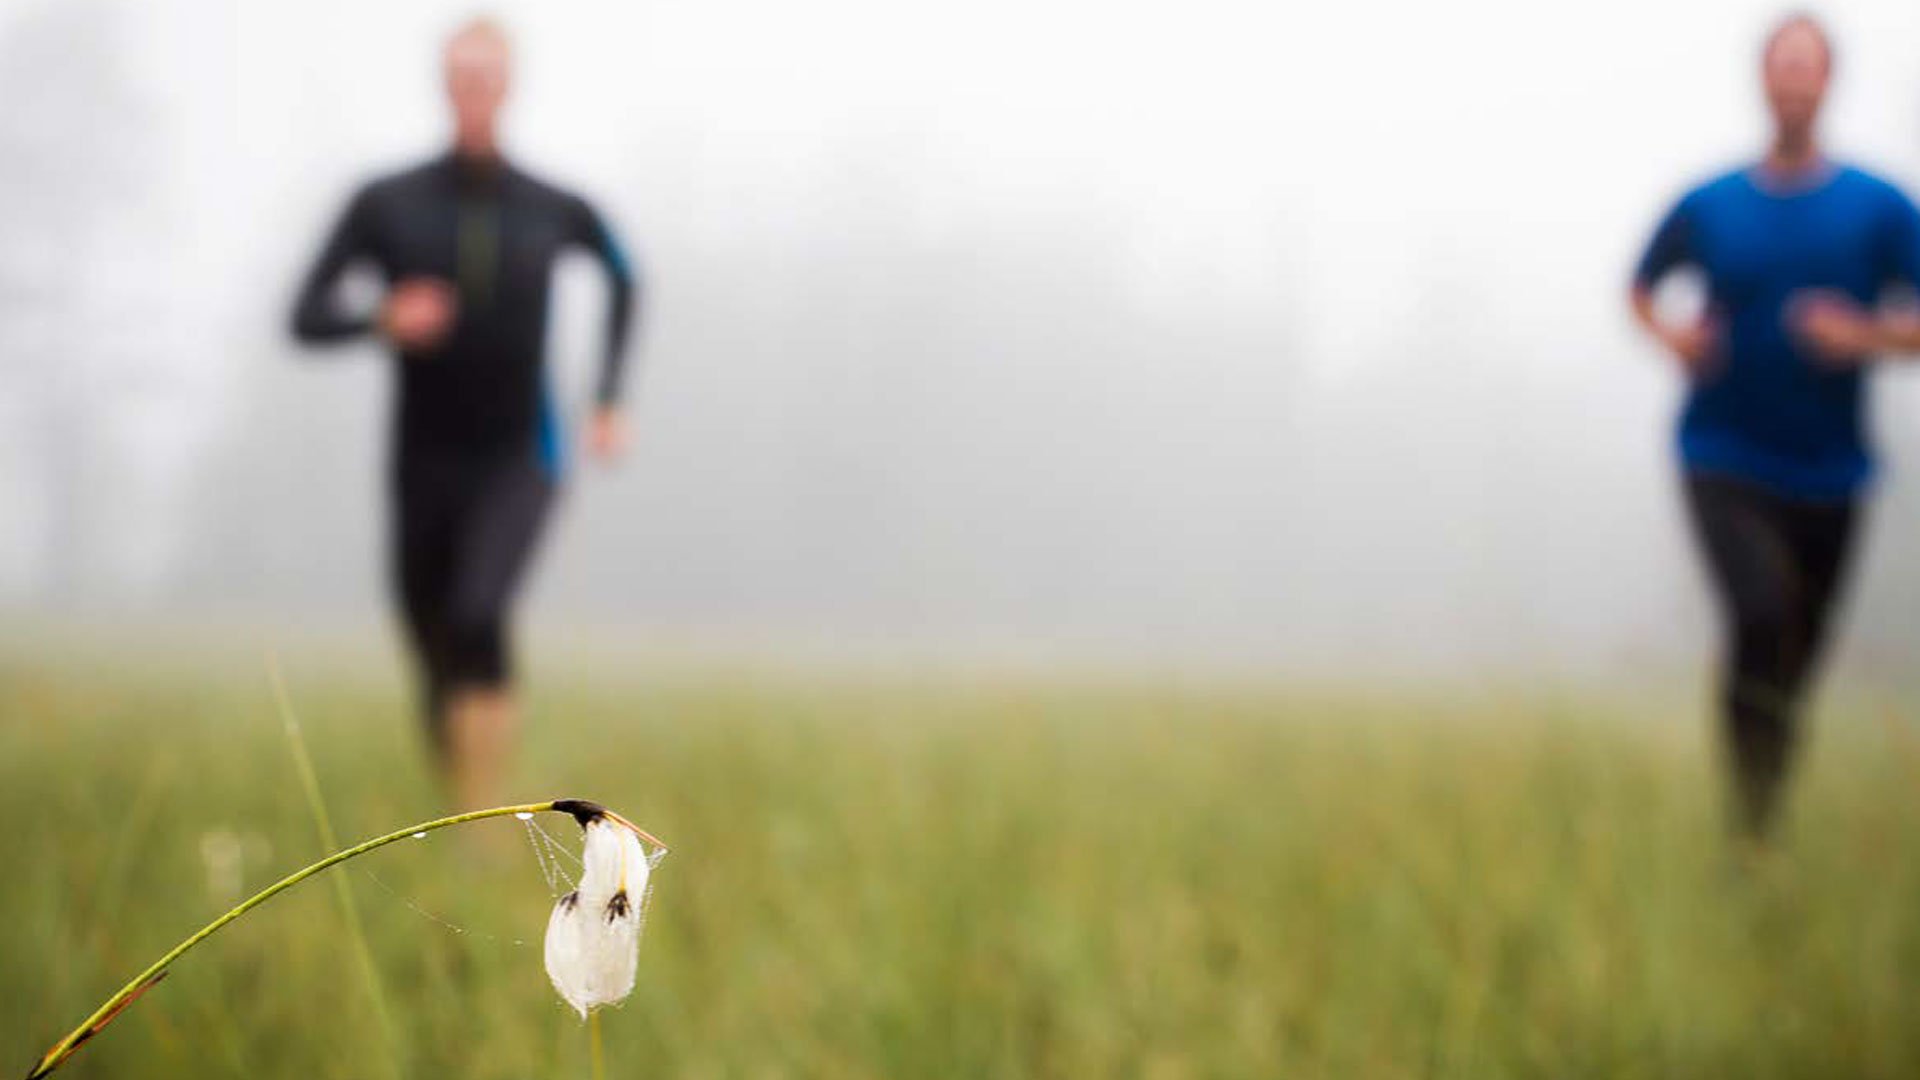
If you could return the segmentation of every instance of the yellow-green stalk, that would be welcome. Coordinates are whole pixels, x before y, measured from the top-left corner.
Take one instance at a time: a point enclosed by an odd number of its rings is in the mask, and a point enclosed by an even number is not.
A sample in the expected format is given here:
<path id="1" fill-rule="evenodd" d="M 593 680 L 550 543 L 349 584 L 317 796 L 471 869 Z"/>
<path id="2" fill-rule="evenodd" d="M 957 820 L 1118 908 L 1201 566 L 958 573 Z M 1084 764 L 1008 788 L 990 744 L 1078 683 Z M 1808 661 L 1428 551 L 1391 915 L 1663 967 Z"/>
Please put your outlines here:
<path id="1" fill-rule="evenodd" d="M 402 828 L 342 850 L 293 873 L 237 905 L 176 945 L 105 1001 L 75 1029 L 52 1046 L 26 1076 L 31 1080 L 49 1075 L 129 1005 L 163 978 L 173 963 L 201 942 L 278 894 L 334 866 L 384 846 L 427 832 L 489 818 L 551 811 L 569 813 L 582 823 L 601 814 L 620 822 L 657 847 L 664 847 L 658 840 L 596 803 L 578 799 L 562 799 L 471 811 Z"/>
<path id="2" fill-rule="evenodd" d="M 605 1080 L 605 1067 L 599 1010 L 593 1010 L 588 1018 L 591 1066 L 591 1080 Z"/>

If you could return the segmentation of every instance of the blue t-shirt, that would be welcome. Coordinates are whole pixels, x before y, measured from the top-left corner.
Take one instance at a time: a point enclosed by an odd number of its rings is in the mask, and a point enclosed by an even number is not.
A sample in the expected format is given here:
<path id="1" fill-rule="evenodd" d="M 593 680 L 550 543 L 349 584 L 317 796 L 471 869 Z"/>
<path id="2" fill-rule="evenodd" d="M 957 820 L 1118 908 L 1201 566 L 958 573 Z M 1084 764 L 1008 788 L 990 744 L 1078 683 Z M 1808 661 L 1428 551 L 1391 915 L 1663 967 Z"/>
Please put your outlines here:
<path id="1" fill-rule="evenodd" d="M 1687 470 L 1744 478 L 1789 496 L 1821 502 L 1854 496 L 1872 478 L 1873 462 L 1864 428 L 1863 372 L 1824 364 L 1787 324 L 1789 300 L 1806 289 L 1839 292 L 1864 305 L 1873 305 L 1887 285 L 1920 283 L 1920 214 L 1898 188 L 1855 167 L 1829 167 L 1798 181 L 1776 181 L 1755 167 L 1728 173 L 1688 193 L 1662 221 L 1639 264 L 1635 280 L 1648 288 L 1675 267 L 1694 266 L 1704 275 L 1710 308 L 1725 336 L 1718 355 L 1687 395 L 1678 430 L 1678 451 Z"/>

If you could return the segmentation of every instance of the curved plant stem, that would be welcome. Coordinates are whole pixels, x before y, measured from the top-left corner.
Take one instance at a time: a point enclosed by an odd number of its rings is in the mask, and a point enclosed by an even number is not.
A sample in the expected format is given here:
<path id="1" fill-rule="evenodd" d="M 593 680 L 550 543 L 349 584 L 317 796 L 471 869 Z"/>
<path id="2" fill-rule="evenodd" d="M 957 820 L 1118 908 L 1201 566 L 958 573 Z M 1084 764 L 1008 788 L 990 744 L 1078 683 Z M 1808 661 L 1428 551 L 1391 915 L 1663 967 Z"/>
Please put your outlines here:
<path id="1" fill-rule="evenodd" d="M 54 1071 L 70 1057 L 80 1045 L 104 1028 L 114 1017 L 164 977 L 171 964 L 214 933 L 279 894 L 333 866 L 386 845 L 426 832 L 489 818 L 554 810 L 557 800 L 466 812 L 403 828 L 346 848 L 286 877 L 245 900 L 175 946 L 110 997 L 83 1022 L 53 1046 L 27 1074 L 27 1080 L 36 1080 Z"/>

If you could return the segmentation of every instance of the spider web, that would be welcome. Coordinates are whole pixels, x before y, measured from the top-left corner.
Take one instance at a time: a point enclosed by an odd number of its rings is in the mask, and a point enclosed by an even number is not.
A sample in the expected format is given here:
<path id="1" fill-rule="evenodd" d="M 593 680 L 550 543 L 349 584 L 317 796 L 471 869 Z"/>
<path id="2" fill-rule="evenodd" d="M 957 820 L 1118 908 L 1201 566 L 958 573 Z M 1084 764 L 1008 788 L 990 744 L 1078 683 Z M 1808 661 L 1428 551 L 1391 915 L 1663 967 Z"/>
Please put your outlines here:
<path id="1" fill-rule="evenodd" d="M 581 858 L 546 830 L 528 813 L 517 814 L 550 899 L 555 899 L 577 887 L 575 873 L 583 869 Z M 527 945 L 526 939 L 492 934 L 461 924 L 425 906 L 388 883 L 370 868 L 362 866 L 362 871 L 381 891 L 423 919 L 457 935 L 519 947 Z M 658 860 L 649 854 L 649 869 Z M 425 841 L 427 834 L 415 834 L 415 839 Z M 644 917 L 644 898 L 641 909 Z"/>

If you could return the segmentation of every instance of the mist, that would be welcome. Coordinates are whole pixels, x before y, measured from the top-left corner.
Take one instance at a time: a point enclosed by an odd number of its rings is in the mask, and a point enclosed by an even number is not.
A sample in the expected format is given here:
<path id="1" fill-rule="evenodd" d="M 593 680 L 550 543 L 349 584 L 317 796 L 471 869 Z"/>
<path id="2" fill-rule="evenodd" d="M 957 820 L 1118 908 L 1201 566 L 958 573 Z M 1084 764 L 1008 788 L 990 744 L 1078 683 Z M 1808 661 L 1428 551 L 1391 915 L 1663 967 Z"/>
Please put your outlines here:
<path id="1" fill-rule="evenodd" d="M 647 286 L 631 391 L 635 453 L 611 472 L 580 460 L 528 597 L 535 625 L 717 650 L 1095 657 L 1314 671 L 1627 672 L 1693 660 L 1707 648 L 1705 594 L 1684 533 L 1669 446 L 1680 384 L 1624 316 L 1627 270 L 1658 215 L 1687 185 L 1757 154 L 1762 139 L 1754 56 L 1773 3 L 1338 5 L 710 1 L 696 4 L 497 3 L 518 50 L 508 150 L 521 165 L 594 198 L 635 251 Z M 283 329 L 294 281 L 355 184 L 437 152 L 446 141 L 435 51 L 464 4 L 267 5 L 229 0 L 49 0 L 0 10 L 0 536 L 0 612 L 6 619 L 155 620 L 370 630 L 384 625 L 383 511 L 388 362 L 375 346 L 305 353 Z M 1897 672 L 1920 605 L 1920 393 L 1910 372 L 1877 375 L 1876 423 L 1888 465 L 1846 626 L 1853 663 Z M 1920 186 L 1920 5 L 1884 0 L 1829 11 L 1841 62 L 1825 130 L 1835 155 Z M 562 269 L 553 336 L 567 401 L 583 406 L 602 296 L 586 263 Z"/>

